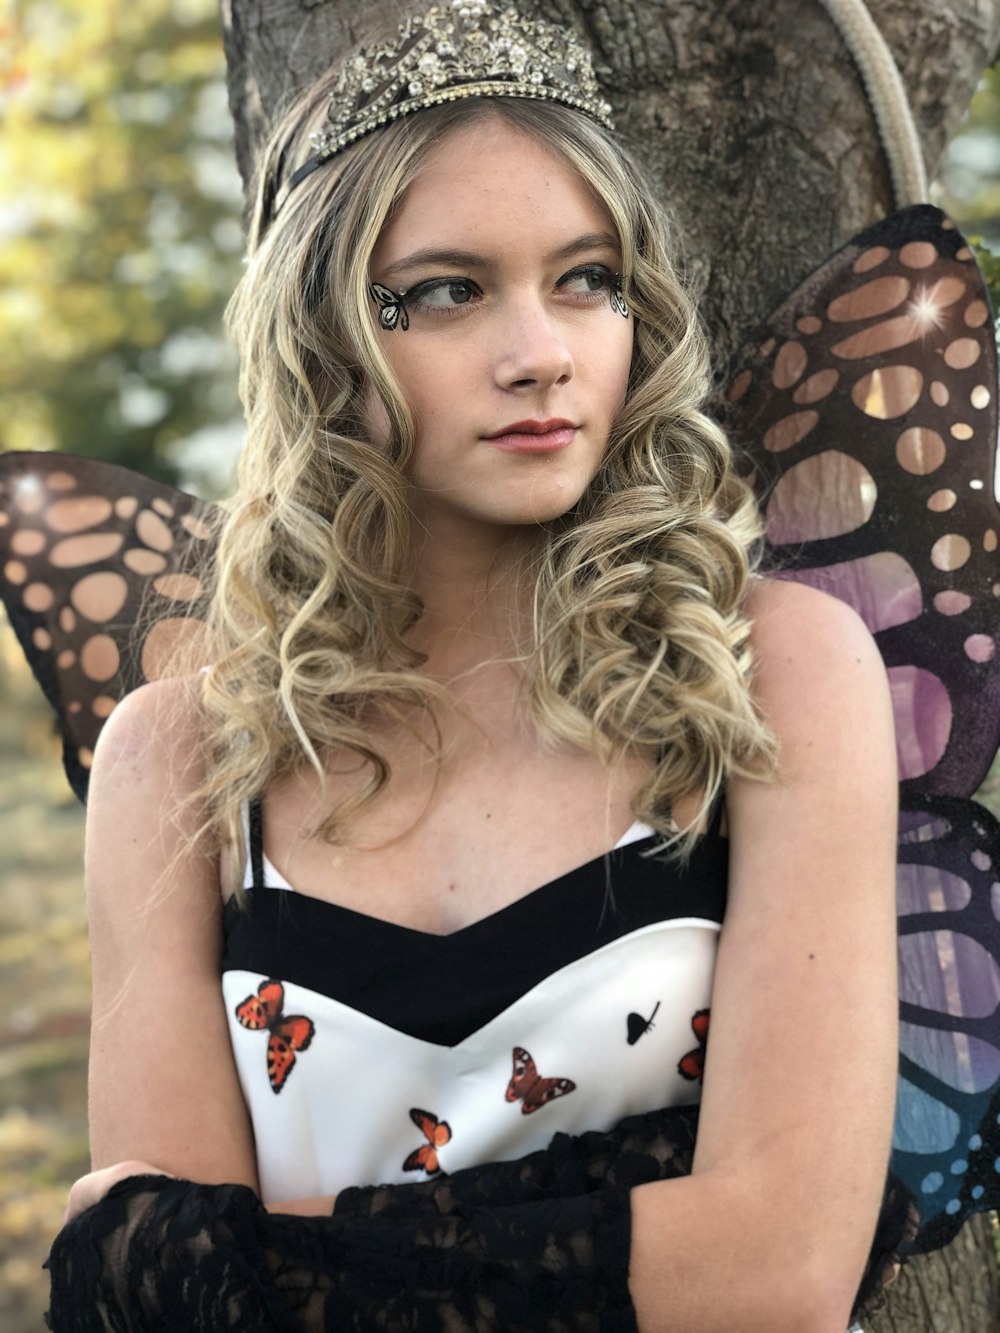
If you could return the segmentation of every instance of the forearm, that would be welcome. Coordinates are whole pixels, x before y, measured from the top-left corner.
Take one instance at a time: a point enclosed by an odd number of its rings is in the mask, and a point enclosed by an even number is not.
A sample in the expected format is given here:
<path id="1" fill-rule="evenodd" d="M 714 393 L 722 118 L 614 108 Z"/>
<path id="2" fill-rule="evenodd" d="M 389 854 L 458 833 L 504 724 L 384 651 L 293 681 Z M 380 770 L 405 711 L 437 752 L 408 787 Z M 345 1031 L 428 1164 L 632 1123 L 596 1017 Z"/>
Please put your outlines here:
<path id="1" fill-rule="evenodd" d="M 620 1310 L 628 1301 L 628 1185 L 689 1172 L 695 1143 L 697 1108 L 673 1108 L 624 1121 L 610 1131 L 555 1137 L 548 1148 L 518 1161 L 489 1164 L 419 1183 L 345 1190 L 334 1200 L 277 1201 L 266 1210 L 250 1190 L 131 1178 L 62 1232 L 52 1252 L 53 1328 L 59 1333 L 112 1328 L 152 1330 L 157 1325 L 148 1304 L 163 1287 L 168 1302 L 195 1299 L 214 1310 L 214 1292 L 202 1292 L 197 1274 L 207 1254 L 213 1282 L 225 1278 L 229 1310 L 238 1311 L 241 1329 L 252 1330 L 275 1301 L 281 1310 L 315 1282 L 327 1294 L 357 1270 L 357 1256 L 376 1255 L 383 1276 L 385 1255 L 438 1267 L 435 1311 L 446 1296 L 452 1307 L 481 1288 L 475 1256 L 479 1233 L 489 1236 L 494 1270 L 523 1285 L 535 1263 L 535 1286 L 560 1291 L 555 1271 L 538 1269 L 538 1256 L 524 1250 L 535 1227 L 535 1243 L 548 1257 L 554 1239 L 580 1260 L 571 1283 L 583 1307 L 600 1299 Z M 200 1328 L 188 1309 L 173 1315 L 176 1327 Z M 500 1263 L 496 1251 L 514 1237 L 519 1246 Z M 600 1248 L 600 1267 L 587 1272 L 584 1258 Z M 593 1283 L 611 1282 L 611 1294 L 602 1298 Z M 397 1304 L 400 1291 L 381 1289 L 385 1300 Z M 293 1311 L 289 1328 L 310 1329 Z M 227 1250 L 236 1243 L 244 1249 L 229 1262 Z M 100 1321 L 102 1309 L 115 1312 L 107 1326 Z M 610 1244 L 617 1244 L 617 1264 L 610 1262 Z M 544 1305 L 544 1290 L 536 1290 L 534 1300 Z M 455 1330 L 465 1327 L 453 1309 Z M 169 1244 L 158 1234 L 166 1226 Z"/>
<path id="2" fill-rule="evenodd" d="M 814 1202 L 810 1215 L 777 1221 L 782 1194 L 778 1179 L 767 1192 L 747 1181 L 729 1180 L 708 1173 L 683 1179 L 640 1186 L 631 1192 L 632 1219 L 630 1289 L 640 1333 L 749 1333 L 774 1333 L 775 1329 L 807 1333 L 845 1333 L 855 1290 L 836 1285 L 822 1250 L 809 1240 L 822 1209 Z"/>

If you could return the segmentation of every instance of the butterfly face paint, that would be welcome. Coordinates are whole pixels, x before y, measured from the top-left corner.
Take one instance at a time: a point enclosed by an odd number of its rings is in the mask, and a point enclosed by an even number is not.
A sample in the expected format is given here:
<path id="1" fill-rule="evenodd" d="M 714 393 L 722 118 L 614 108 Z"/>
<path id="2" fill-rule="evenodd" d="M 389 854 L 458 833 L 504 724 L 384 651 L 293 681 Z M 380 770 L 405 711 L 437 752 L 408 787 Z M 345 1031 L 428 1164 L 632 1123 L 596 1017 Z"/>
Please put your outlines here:
<path id="1" fill-rule="evenodd" d="M 389 332 L 398 328 L 405 332 L 409 327 L 410 323 L 406 305 L 407 300 L 419 296 L 425 288 L 430 288 L 431 284 L 423 283 L 413 289 L 395 291 L 377 282 L 369 282 L 368 292 L 378 309 L 379 326 Z M 606 282 L 609 293 L 611 309 L 625 319 L 629 319 L 629 310 L 623 294 L 623 278 L 620 272 L 611 273 L 602 266 L 590 265 L 566 276 L 570 278 L 588 278 Z M 446 284 L 451 288 L 471 290 L 472 284 L 460 281 Z"/>
<path id="2" fill-rule="evenodd" d="M 402 291 L 396 292 L 376 282 L 372 282 L 367 285 L 369 293 L 378 308 L 378 319 L 380 327 L 391 331 L 398 327 L 405 331 L 409 328 L 409 320 L 405 304 L 406 293 Z"/>

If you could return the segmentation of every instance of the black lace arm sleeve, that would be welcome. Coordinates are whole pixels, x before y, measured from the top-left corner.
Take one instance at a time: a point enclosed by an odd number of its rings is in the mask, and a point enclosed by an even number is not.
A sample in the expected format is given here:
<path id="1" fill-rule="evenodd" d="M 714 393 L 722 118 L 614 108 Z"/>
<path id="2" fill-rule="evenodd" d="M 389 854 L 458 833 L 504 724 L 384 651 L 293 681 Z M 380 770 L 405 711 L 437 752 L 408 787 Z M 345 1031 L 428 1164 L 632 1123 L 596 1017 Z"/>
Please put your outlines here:
<path id="1" fill-rule="evenodd" d="M 481 1329 L 561 1333 L 637 1333 L 627 1282 L 630 1230 L 628 1191 L 602 1190 L 574 1198 L 469 1210 L 447 1217 L 398 1219 L 270 1215 L 246 1186 L 199 1186 L 163 1177 L 135 1177 L 116 1186 L 103 1201 L 63 1228 L 50 1255 L 52 1286 L 49 1327 L 57 1333 L 91 1333 L 95 1330 L 193 1333 L 339 1330 L 426 1330 L 430 1333 L 472 1333 Z"/>
<path id="2" fill-rule="evenodd" d="M 416 1185 L 366 1187 L 341 1192 L 332 1217 L 309 1218 L 269 1214 L 246 1186 L 200 1186 L 163 1177 L 140 1177 L 123 1182 L 60 1233 L 50 1255 L 52 1294 L 48 1321 L 53 1333 L 243 1330 L 320 1331 L 421 1329 L 421 1333 L 636 1333 L 628 1285 L 630 1233 L 629 1191 L 633 1186 L 690 1172 L 697 1113 L 686 1108 L 630 1118 L 609 1132 L 556 1137 L 548 1149 L 513 1162 L 488 1164 Z M 880 1259 L 872 1264 L 874 1285 L 884 1265 Z"/>

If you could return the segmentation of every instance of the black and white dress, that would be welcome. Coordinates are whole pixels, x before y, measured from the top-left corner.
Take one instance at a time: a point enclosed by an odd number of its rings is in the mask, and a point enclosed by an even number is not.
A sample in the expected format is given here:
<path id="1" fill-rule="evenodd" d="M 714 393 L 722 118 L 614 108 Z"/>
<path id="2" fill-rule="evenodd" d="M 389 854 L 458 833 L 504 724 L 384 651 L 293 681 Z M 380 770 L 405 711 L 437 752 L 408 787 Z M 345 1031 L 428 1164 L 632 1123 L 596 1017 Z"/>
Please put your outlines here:
<path id="1" fill-rule="evenodd" d="M 411 1181 L 484 1163 L 518 1158 L 548 1145 L 554 1134 L 609 1129 L 625 1117 L 698 1101 L 717 942 L 726 903 L 727 844 L 714 822 L 682 870 L 651 854 L 656 835 L 637 822 L 609 854 L 583 864 L 479 921 L 446 936 L 424 933 L 297 893 L 263 855 L 260 804 L 250 811 L 245 905 L 228 904 L 222 983 L 236 1065 L 254 1127 L 262 1198 L 269 1201 L 338 1193 L 347 1186 Z"/>

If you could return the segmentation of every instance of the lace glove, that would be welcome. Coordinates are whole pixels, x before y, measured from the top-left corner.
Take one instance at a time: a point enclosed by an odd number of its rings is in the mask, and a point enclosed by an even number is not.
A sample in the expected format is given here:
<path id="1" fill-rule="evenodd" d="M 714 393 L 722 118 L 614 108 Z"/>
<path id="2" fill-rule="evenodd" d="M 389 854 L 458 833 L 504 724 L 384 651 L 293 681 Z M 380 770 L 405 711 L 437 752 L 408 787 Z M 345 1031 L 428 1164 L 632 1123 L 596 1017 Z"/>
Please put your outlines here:
<path id="1" fill-rule="evenodd" d="M 575 1198 L 469 1209 L 461 1216 L 420 1221 L 271 1215 L 246 1186 L 203 1186 L 159 1176 L 120 1181 L 104 1200 L 69 1223 L 57 1237 L 49 1259 L 52 1287 L 48 1326 L 55 1333 L 131 1333 L 214 1333 L 223 1330 L 317 1333 L 321 1330 L 441 1333 L 480 1333 L 485 1329 L 525 1333 L 637 1333 L 628 1286 L 630 1216 L 628 1191 L 603 1189 Z"/>
<path id="2" fill-rule="evenodd" d="M 246 1186 L 207 1187 L 160 1177 L 133 1178 L 116 1186 L 101 1203 L 72 1221 L 55 1240 L 49 1262 L 53 1287 L 48 1325 L 56 1333 L 88 1333 L 92 1330 L 225 1329 L 397 1329 L 445 1330 L 617 1330 L 635 1332 L 627 1283 L 630 1231 L 628 1191 L 633 1185 L 690 1172 L 698 1108 L 675 1108 L 625 1120 L 609 1132 L 556 1136 L 549 1148 L 513 1162 L 487 1164 L 416 1185 L 343 1190 L 331 1219 L 268 1214 Z"/>

